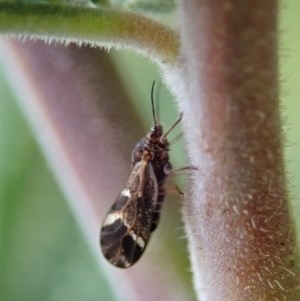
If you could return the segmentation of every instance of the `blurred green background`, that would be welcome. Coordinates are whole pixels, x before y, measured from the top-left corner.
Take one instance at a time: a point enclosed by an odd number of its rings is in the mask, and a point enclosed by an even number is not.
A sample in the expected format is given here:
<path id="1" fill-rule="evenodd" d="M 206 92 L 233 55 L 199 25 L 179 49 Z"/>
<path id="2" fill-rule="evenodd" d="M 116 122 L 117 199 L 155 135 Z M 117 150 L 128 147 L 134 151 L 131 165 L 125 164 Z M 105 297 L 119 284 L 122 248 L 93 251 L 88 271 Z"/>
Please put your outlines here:
<path id="1" fill-rule="evenodd" d="M 99 269 L 98 264 L 87 244 L 83 235 L 46 163 L 16 102 L 4 76 L 0 73 L 0 301 L 73 300 L 114 300 L 114 295 Z M 281 8 L 280 64 L 282 85 L 282 113 L 287 144 L 286 150 L 287 168 L 290 181 L 295 218 L 299 217 L 300 179 L 300 32 L 300 0 L 283 1 Z M 141 117 L 142 126 L 147 129 L 151 123 L 151 116 L 143 118 L 143 111 L 148 111 L 150 86 L 153 80 L 160 78 L 154 67 L 146 60 L 131 54 L 112 52 L 113 59 L 120 75 Z M 160 115 L 165 124 L 171 124 L 177 114 L 174 108 L 166 108 L 160 104 Z M 162 87 L 159 97 L 164 99 L 171 96 Z M 183 161 L 184 158 L 174 158 L 175 162 Z M 170 104 L 171 100 L 163 103 Z M 298 229 L 300 224 L 298 219 Z"/>

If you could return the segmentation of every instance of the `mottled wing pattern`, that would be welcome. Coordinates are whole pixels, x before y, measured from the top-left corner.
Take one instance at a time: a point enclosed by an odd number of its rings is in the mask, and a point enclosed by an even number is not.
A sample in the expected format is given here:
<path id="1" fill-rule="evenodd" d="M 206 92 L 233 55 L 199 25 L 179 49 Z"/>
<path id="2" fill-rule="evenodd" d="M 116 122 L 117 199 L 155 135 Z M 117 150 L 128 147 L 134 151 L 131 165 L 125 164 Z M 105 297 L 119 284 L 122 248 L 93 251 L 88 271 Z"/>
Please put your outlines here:
<path id="1" fill-rule="evenodd" d="M 142 160 L 136 163 L 132 171 L 126 186 L 122 191 L 106 216 L 103 223 L 100 236 L 100 243 L 103 254 L 109 262 L 118 267 L 125 268 L 130 267 L 140 258 L 144 251 L 150 238 L 153 219 L 153 215 L 155 210 L 158 196 L 158 185 L 150 162 Z"/>

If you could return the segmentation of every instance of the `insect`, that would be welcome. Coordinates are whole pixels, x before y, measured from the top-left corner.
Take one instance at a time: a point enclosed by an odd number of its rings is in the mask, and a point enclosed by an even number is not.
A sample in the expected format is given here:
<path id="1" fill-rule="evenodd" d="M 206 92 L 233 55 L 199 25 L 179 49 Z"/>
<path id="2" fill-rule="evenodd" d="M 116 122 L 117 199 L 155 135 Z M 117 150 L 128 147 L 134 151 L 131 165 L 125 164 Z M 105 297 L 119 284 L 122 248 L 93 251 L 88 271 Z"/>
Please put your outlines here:
<path id="1" fill-rule="evenodd" d="M 151 100 L 153 120 L 153 125 L 150 130 L 136 145 L 132 153 L 131 160 L 132 169 L 127 183 L 108 212 L 103 222 L 100 237 L 100 244 L 103 254 L 108 261 L 113 265 L 120 268 L 128 268 L 138 261 L 145 250 L 152 233 L 157 227 L 160 217 L 160 213 L 165 194 L 164 184 L 167 177 L 172 171 L 172 166 L 169 161 L 168 149 L 169 143 L 166 137 L 182 119 L 182 113 L 169 130 L 163 133 L 163 126 L 157 122 L 154 106 L 153 93 L 155 82 L 154 80 L 151 91 Z"/>

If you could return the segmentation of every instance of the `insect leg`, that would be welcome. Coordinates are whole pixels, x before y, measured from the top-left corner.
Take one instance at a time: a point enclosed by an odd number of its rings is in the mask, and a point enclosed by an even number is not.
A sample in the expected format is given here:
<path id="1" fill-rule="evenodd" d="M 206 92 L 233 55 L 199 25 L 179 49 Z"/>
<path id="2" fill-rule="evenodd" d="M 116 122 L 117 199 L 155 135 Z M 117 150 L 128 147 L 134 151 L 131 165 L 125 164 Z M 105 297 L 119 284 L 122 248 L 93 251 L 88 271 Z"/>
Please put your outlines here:
<path id="1" fill-rule="evenodd" d="M 184 192 L 182 192 L 182 191 L 178 186 L 174 185 L 166 184 L 165 187 L 166 192 L 174 193 L 178 194 L 182 196 L 184 196 Z"/>
<path id="2" fill-rule="evenodd" d="M 164 170 L 165 174 L 169 176 L 173 176 L 179 174 L 184 171 L 191 170 L 198 170 L 198 168 L 191 166 L 183 166 L 183 167 L 176 169 L 175 170 L 166 168 Z"/>

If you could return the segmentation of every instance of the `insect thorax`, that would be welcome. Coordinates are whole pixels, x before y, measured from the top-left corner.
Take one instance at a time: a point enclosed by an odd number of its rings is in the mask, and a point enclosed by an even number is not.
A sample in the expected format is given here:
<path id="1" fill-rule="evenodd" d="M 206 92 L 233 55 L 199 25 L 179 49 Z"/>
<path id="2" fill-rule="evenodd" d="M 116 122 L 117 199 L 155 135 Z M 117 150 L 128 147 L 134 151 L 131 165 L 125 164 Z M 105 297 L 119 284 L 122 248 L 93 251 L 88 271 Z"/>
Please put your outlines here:
<path id="1" fill-rule="evenodd" d="M 154 137 L 156 138 L 150 136 L 151 132 L 148 135 L 141 139 L 136 145 L 132 153 L 131 160 L 132 166 L 146 157 L 146 160 L 150 162 L 153 168 L 157 181 L 159 185 L 163 183 L 166 177 L 165 168 L 171 168 L 171 164 L 169 163 L 168 146 L 169 145 L 167 140 L 161 141 L 158 139 L 161 137 Z"/>

